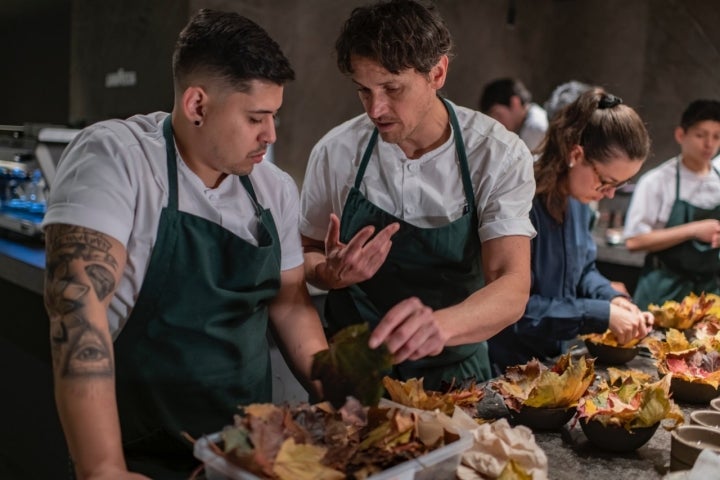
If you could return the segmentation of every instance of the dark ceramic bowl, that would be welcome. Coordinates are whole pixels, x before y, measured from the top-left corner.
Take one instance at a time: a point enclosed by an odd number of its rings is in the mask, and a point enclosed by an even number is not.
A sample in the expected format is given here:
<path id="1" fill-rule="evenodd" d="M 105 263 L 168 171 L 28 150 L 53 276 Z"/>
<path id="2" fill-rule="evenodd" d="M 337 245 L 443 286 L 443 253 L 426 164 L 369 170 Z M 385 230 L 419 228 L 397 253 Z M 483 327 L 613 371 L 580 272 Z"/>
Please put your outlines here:
<path id="1" fill-rule="evenodd" d="M 710 407 L 715 410 L 720 411 L 720 397 L 719 397 L 710 401 Z"/>
<path id="2" fill-rule="evenodd" d="M 583 431 L 590 442 L 597 447 L 603 450 L 614 452 L 630 452 L 638 449 L 648 442 L 654 434 L 660 424 L 660 422 L 648 427 L 636 428 L 628 430 L 623 427 L 614 425 L 606 426 L 600 422 L 595 420 L 591 420 L 587 422 L 580 420 L 580 424 Z"/>
<path id="3" fill-rule="evenodd" d="M 671 458 L 670 469 L 674 471 L 691 469 L 702 449 L 708 449 L 716 453 L 720 454 L 720 430 L 703 426 L 693 425 L 685 425 L 677 428 L 671 432 Z"/>
<path id="4" fill-rule="evenodd" d="M 712 428 L 720 429 L 720 411 L 714 410 L 696 410 L 690 413 L 690 424 L 700 425 Z"/>
<path id="5" fill-rule="evenodd" d="M 673 376 L 671 382 L 671 391 L 673 400 L 688 403 L 703 404 L 707 404 L 712 400 L 720 395 L 720 391 L 716 388 L 704 383 L 692 382 Z"/>
<path id="6" fill-rule="evenodd" d="M 524 406 L 518 412 L 510 409 L 510 423 L 517 425 L 524 425 L 534 430 L 540 431 L 545 430 L 558 430 L 570 420 L 576 412 L 576 407 L 564 408 L 566 407 L 554 408 L 540 408 Z"/>
<path id="7" fill-rule="evenodd" d="M 638 347 L 625 348 L 623 347 L 618 347 L 592 342 L 588 340 L 584 341 L 590 355 L 591 356 L 596 358 L 598 362 L 609 365 L 619 365 L 624 364 L 633 359 L 639 352 Z"/>

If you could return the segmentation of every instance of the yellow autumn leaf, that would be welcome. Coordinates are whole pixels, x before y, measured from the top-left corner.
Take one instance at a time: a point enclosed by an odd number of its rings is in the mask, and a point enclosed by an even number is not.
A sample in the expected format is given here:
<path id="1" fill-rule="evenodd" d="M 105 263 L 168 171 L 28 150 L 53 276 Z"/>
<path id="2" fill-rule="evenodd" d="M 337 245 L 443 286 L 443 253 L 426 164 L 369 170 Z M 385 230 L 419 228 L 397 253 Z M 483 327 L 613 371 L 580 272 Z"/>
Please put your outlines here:
<path id="1" fill-rule="evenodd" d="M 655 325 L 664 328 L 674 328 L 682 330 L 690 328 L 696 323 L 706 318 L 718 317 L 710 311 L 716 311 L 720 306 L 717 295 L 701 293 L 699 296 L 694 293 L 690 293 L 680 302 L 670 300 L 665 302 L 660 306 L 653 304 L 648 305 L 648 310 L 655 316 Z"/>
<path id="2" fill-rule="evenodd" d="M 634 383 L 643 384 L 647 383 L 652 379 L 652 375 L 635 369 L 619 369 L 615 367 L 608 367 L 607 371 L 609 378 L 608 382 L 610 385 L 623 384 L 629 381 Z"/>
<path id="3" fill-rule="evenodd" d="M 387 376 L 383 378 L 383 384 L 390 396 L 392 400 L 403 405 L 426 410 L 433 410 L 438 409 L 448 415 L 452 415 L 454 408 L 454 403 L 445 401 L 443 395 L 431 395 L 423 389 L 423 379 L 411 378 L 404 382 Z"/>
<path id="4" fill-rule="evenodd" d="M 666 335 L 666 342 L 668 345 L 670 352 L 680 352 L 688 350 L 692 348 L 690 343 L 684 333 L 676 329 L 669 329 Z"/>
<path id="5" fill-rule="evenodd" d="M 512 459 L 510 459 L 501 473 L 497 480 L 532 480 L 532 475 L 528 474 L 525 470 L 519 463 Z"/>
<path id="6" fill-rule="evenodd" d="M 553 370 L 544 370 L 524 404 L 528 406 L 540 408 L 568 407 L 575 406 L 594 380 L 594 360 L 583 357 L 574 362 L 568 353 L 559 359 L 558 364 L 566 363 L 567 367 L 560 375 Z"/>
<path id="7" fill-rule="evenodd" d="M 283 412 L 281 408 L 271 403 L 256 403 L 241 407 L 244 411 L 245 415 L 249 415 L 261 419 L 265 420 L 271 417 L 279 412 Z"/>
<path id="8" fill-rule="evenodd" d="M 617 340 L 613 332 L 609 329 L 602 333 L 594 333 L 582 335 L 579 336 L 580 339 L 587 340 L 593 343 L 597 344 L 601 344 L 609 346 L 619 347 L 624 348 L 630 348 L 636 346 L 640 342 L 640 338 L 634 338 L 629 342 L 625 344 L 620 345 Z"/>
<path id="9" fill-rule="evenodd" d="M 288 438 L 283 443 L 274 463 L 273 471 L 280 480 L 342 480 L 346 478 L 345 474 L 325 466 L 320 463 L 326 452 L 325 448 L 318 446 L 306 444 L 296 444 L 293 438 Z"/>

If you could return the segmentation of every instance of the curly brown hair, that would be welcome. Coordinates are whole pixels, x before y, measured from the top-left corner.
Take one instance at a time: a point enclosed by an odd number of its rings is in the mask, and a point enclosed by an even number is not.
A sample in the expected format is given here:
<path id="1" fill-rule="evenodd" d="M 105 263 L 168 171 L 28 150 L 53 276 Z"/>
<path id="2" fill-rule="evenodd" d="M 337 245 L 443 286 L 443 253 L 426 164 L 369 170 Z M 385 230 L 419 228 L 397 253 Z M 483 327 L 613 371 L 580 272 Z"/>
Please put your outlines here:
<path id="1" fill-rule="evenodd" d="M 582 146 L 586 159 L 599 163 L 605 163 L 619 154 L 624 153 L 632 160 L 644 161 L 650 151 L 650 140 L 645 125 L 635 110 L 621 102 L 622 100 L 600 88 L 596 87 L 580 95 L 575 101 L 559 112 L 551 122 L 545 138 L 539 148 L 540 157 L 535 163 L 536 195 L 541 198 L 549 213 L 559 223 L 563 223 L 569 194 L 568 176 L 569 168 L 568 161 L 572 148 L 576 145 Z"/>
<path id="2" fill-rule="evenodd" d="M 368 58 L 378 62 L 387 70 L 395 75 L 411 67 L 421 74 L 428 74 L 444 54 L 450 57 L 453 45 L 450 33 L 442 18 L 433 5 L 425 5 L 413 0 L 390 0 L 355 8 L 345 23 L 335 45 L 338 67 L 343 74 L 353 74 L 351 56 L 358 56 Z"/>

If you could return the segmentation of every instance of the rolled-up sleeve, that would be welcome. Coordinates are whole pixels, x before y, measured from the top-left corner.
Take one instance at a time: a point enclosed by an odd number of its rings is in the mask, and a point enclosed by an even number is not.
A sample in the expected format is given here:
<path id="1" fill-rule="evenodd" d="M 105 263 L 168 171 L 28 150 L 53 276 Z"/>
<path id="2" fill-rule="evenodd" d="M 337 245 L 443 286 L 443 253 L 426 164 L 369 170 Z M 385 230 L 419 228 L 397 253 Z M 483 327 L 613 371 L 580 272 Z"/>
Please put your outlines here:
<path id="1" fill-rule="evenodd" d="M 503 158 L 492 159 L 498 164 L 498 168 L 489 176 L 492 181 L 491 192 L 484 203 L 478 205 L 478 218 L 480 219 L 479 234 L 480 240 L 484 241 L 504 236 L 515 235 L 534 237 L 536 232 L 529 218 L 535 187 L 532 156 L 523 142 L 517 142 Z"/>

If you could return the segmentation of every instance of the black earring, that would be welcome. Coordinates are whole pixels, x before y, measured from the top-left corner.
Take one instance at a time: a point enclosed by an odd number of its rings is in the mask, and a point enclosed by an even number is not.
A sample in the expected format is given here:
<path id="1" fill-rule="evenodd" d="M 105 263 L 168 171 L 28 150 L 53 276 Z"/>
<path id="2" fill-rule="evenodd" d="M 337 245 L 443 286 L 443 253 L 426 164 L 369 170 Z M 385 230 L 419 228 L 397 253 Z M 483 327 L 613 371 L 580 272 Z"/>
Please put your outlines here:
<path id="1" fill-rule="evenodd" d="M 200 120 L 195 120 L 194 123 L 194 125 L 199 127 L 201 124 Z"/>

